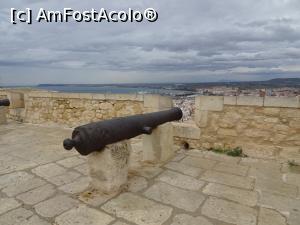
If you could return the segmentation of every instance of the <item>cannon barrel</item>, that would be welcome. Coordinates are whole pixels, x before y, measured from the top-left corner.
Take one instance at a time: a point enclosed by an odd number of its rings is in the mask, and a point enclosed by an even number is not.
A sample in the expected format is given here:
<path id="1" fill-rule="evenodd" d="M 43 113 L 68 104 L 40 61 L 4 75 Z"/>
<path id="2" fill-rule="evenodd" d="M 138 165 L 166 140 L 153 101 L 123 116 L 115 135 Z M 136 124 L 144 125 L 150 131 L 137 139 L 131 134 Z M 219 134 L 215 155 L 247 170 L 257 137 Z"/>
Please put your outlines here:
<path id="1" fill-rule="evenodd" d="M 4 100 L 0 100 L 0 106 L 10 106 L 10 102 L 9 99 L 2 99 Z"/>
<path id="2" fill-rule="evenodd" d="M 95 151 L 102 150 L 106 145 L 115 143 L 124 140 L 132 138 L 142 134 L 151 134 L 153 129 L 162 124 L 173 121 L 182 119 L 182 112 L 180 108 L 171 108 L 173 109 L 157 112 L 116 118 L 109 120 L 91 123 L 75 128 L 72 134 L 72 139 L 65 139 L 63 143 L 65 149 L 70 150 L 74 147 L 82 155 L 87 155 Z"/>

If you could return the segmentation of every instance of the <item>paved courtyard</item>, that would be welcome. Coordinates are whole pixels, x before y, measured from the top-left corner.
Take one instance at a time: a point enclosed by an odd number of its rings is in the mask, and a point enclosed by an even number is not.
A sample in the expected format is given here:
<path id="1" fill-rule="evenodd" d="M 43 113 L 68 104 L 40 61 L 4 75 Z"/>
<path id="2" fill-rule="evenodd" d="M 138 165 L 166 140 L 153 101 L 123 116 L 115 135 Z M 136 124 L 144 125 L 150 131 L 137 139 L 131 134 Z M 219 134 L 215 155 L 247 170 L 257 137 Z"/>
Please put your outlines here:
<path id="1" fill-rule="evenodd" d="M 198 150 L 181 151 L 169 162 L 163 165 L 146 165 L 140 170 L 130 172 L 128 188 L 118 195 L 104 195 L 88 187 L 89 182 L 88 169 L 85 157 L 80 156 L 74 151 L 64 151 L 62 147 L 63 139 L 70 136 L 71 130 L 59 128 L 12 123 L 0 126 L 0 225 L 47 225 L 51 224 L 62 225 L 86 224 L 93 225 L 201 225 L 228 225 L 232 224 L 243 225 L 300 225 L 300 168 L 284 163 L 247 158 L 235 158 Z"/>

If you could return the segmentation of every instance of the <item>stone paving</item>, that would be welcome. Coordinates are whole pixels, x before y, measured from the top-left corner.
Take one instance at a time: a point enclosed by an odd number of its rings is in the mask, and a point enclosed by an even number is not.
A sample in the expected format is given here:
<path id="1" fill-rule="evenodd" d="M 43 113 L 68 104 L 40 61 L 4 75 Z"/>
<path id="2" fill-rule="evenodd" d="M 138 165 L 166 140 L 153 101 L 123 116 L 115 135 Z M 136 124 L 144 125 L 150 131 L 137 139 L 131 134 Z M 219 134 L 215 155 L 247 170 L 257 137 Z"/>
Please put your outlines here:
<path id="1" fill-rule="evenodd" d="M 85 157 L 80 156 L 74 151 L 64 151 L 61 145 L 64 138 L 70 136 L 71 130 L 61 128 L 9 123 L 9 125 L 0 125 L 0 225 L 7 225 L 71 225 L 75 224 L 104 225 L 226 225 L 234 224 L 239 225 L 300 225 L 300 169 L 281 162 L 247 158 L 235 158 L 198 150 L 180 151 L 172 160 L 163 165 L 155 165 L 145 164 L 143 168 L 129 173 L 129 179 L 128 188 L 119 194 L 113 195 L 102 194 L 88 187 L 90 181 Z"/>

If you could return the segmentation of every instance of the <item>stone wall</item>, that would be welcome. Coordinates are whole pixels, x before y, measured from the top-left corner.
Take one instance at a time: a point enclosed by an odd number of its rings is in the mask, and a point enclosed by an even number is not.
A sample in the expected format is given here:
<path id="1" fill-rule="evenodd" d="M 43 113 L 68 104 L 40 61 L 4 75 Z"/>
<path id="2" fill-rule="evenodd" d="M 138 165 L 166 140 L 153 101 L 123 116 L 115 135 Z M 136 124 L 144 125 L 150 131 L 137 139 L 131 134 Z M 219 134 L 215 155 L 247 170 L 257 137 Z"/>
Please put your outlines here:
<path id="1" fill-rule="evenodd" d="M 191 125 L 183 131 L 179 132 L 175 132 L 175 140 L 179 143 L 187 142 L 192 147 L 209 149 L 215 147 L 241 147 L 246 154 L 253 157 L 264 158 L 276 158 L 280 157 L 287 158 L 300 157 L 300 102 L 298 97 L 294 98 L 260 97 L 250 97 L 246 96 L 234 97 L 198 96 L 196 98 L 195 125 Z M 177 124 L 175 130 L 179 129 Z"/>
<path id="2" fill-rule="evenodd" d="M 142 113 L 143 111 L 143 95 L 122 95 L 100 94 L 59 93 L 43 92 L 30 92 L 27 97 L 25 106 L 26 110 L 25 122 L 39 124 L 55 124 L 66 125 L 72 127 L 91 122 L 108 119 L 115 117 L 124 116 Z"/>

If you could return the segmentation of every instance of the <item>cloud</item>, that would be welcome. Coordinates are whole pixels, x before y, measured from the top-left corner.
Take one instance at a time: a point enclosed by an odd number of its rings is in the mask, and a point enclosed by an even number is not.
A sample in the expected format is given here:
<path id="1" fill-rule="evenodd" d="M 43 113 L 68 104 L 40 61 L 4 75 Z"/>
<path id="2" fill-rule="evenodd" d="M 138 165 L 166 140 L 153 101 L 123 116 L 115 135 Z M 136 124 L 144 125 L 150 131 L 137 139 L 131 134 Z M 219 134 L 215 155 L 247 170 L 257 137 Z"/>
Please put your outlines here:
<path id="1" fill-rule="evenodd" d="M 233 80 L 256 79 L 266 79 L 276 77 L 300 76 L 298 72 L 300 53 L 300 5 L 298 0 L 267 0 L 254 2 L 250 0 L 204 1 L 195 0 L 181 1 L 177 0 L 151 1 L 142 0 L 126 1 L 119 0 L 101 3 L 95 0 L 87 1 L 56 0 L 50 1 L 20 0 L 13 0 L 0 2 L 0 83 L 40 83 L 52 81 L 58 83 L 68 81 L 85 82 L 89 81 L 98 82 L 155 82 L 174 81 L 189 82 L 193 81 L 229 79 Z M 35 11 L 41 7 L 50 10 L 60 10 L 64 7 L 70 7 L 76 10 L 98 9 L 102 7 L 115 10 L 125 10 L 129 8 L 143 10 L 149 7 L 155 8 L 159 14 L 159 20 L 154 23 L 73 23 L 39 24 L 27 25 L 23 24 L 13 25 L 9 23 L 10 7 L 21 9 L 28 7 Z"/>

